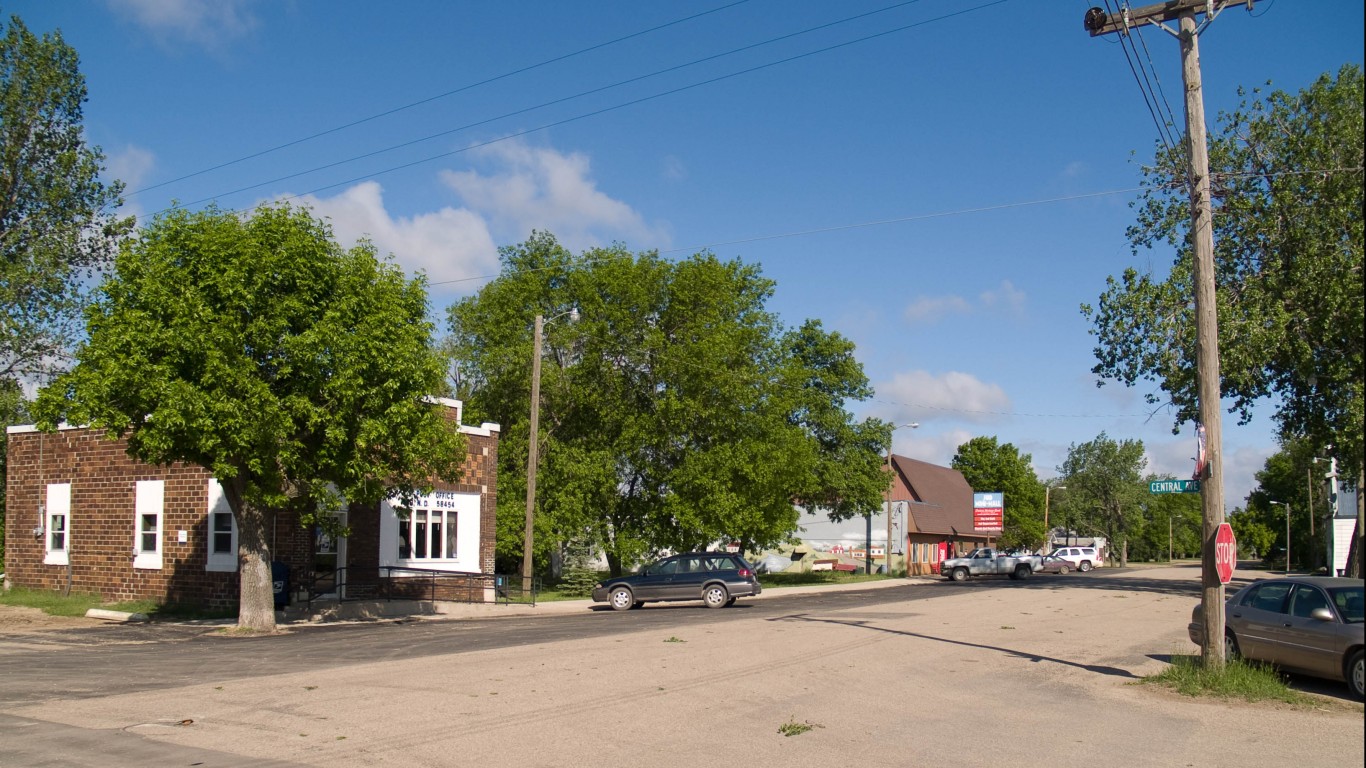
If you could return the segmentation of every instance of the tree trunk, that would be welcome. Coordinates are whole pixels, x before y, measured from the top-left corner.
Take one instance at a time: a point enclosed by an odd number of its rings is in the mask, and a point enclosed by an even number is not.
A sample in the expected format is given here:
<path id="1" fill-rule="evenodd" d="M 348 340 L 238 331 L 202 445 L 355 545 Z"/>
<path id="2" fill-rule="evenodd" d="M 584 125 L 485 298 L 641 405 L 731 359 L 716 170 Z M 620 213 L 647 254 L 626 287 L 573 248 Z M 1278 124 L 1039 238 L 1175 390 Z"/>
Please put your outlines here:
<path id="1" fill-rule="evenodd" d="M 266 522 L 268 517 L 267 511 L 243 501 L 240 478 L 224 483 L 224 490 L 238 527 L 240 593 L 238 628 L 264 632 L 275 632 L 274 592 Z"/>

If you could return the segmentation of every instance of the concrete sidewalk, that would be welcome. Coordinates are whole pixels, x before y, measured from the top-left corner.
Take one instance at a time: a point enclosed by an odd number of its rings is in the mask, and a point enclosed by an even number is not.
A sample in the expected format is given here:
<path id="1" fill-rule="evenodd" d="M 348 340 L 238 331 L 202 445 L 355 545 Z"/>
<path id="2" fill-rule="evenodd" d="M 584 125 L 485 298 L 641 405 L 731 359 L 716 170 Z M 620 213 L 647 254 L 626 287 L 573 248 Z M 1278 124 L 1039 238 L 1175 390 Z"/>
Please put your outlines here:
<path id="1" fill-rule="evenodd" d="M 462 603 L 458 602 L 399 600 L 386 601 L 380 600 L 336 603 L 322 607 L 312 616 L 277 620 L 280 628 L 289 629 L 349 622 L 405 618 L 443 620 L 470 618 L 490 618 L 565 615 L 597 610 L 611 610 L 606 603 L 598 603 L 588 599 L 538 602 L 534 605 L 519 603 Z M 939 577 L 909 577 L 836 584 L 820 584 L 783 587 L 767 587 L 759 596 L 739 598 L 743 601 L 770 599 L 774 597 L 864 589 L 875 589 L 944 581 Z"/>

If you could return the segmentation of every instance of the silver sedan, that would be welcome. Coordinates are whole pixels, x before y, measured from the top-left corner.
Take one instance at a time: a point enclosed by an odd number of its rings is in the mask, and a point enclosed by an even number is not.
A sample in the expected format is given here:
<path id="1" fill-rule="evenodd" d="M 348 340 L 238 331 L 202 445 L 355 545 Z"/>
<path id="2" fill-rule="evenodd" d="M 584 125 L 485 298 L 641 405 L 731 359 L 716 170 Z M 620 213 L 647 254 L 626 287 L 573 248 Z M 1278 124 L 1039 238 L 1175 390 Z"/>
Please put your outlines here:
<path id="1" fill-rule="evenodd" d="M 1363 661 L 1363 582 L 1357 579 L 1328 577 L 1290 577 L 1255 581 L 1232 596 L 1225 606 L 1225 645 L 1227 657 L 1269 662 L 1285 670 L 1327 679 L 1345 681 L 1355 698 L 1366 699 L 1366 668 Z M 1201 606 L 1196 604 L 1188 630 L 1191 640 L 1203 648 L 1204 632 Z"/>

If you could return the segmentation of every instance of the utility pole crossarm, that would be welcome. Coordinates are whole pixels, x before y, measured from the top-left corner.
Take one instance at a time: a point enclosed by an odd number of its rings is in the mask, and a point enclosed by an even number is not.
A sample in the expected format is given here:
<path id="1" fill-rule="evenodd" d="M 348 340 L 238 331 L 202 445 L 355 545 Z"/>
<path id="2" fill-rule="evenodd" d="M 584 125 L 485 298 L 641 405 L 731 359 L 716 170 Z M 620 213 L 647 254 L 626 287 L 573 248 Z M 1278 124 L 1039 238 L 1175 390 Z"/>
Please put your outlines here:
<path id="1" fill-rule="evenodd" d="M 1085 27 L 1092 37 L 1120 32 L 1126 33 L 1131 29 L 1148 24 L 1157 24 L 1178 19 L 1184 13 L 1206 13 L 1207 19 L 1217 15 L 1224 7 L 1242 4 L 1250 10 L 1254 0 L 1169 0 L 1163 3 L 1132 9 L 1123 6 L 1118 13 L 1111 14 L 1098 7 L 1092 8 L 1086 13 L 1084 21 Z"/>

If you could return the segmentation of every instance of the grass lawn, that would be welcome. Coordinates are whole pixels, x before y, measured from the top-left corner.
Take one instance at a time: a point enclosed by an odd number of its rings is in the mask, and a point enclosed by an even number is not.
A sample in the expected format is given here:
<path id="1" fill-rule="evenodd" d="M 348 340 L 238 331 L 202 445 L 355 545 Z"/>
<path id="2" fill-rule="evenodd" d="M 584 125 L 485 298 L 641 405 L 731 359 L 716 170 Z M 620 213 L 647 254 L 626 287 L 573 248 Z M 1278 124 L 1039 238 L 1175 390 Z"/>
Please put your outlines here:
<path id="1" fill-rule="evenodd" d="M 1318 704 L 1314 698 L 1289 688 L 1275 670 L 1269 666 L 1241 660 L 1231 661 L 1220 671 L 1205 669 L 1199 656 L 1179 655 L 1173 657 L 1171 665 L 1161 673 L 1143 679 L 1143 683 L 1163 686 L 1187 696 L 1203 696 L 1250 701 L 1270 701 L 1308 708 Z"/>

